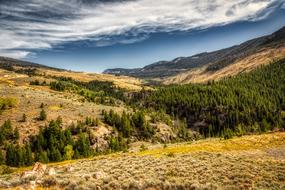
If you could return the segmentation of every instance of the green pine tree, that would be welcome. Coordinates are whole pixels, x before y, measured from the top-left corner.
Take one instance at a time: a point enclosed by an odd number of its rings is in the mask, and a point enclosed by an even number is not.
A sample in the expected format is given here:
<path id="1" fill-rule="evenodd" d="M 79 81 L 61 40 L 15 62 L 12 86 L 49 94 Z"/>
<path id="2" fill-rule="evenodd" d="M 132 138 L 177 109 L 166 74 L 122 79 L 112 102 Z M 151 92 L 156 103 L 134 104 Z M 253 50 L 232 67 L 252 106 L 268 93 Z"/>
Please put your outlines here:
<path id="1" fill-rule="evenodd" d="M 6 164 L 5 163 L 5 158 L 3 153 L 1 149 L 0 152 L 0 165 Z"/>
<path id="2" fill-rule="evenodd" d="M 39 161 L 43 163 L 48 163 L 49 162 L 48 153 L 45 151 L 41 151 L 39 154 Z"/>
<path id="3" fill-rule="evenodd" d="M 25 161 L 25 165 L 29 166 L 33 164 L 33 157 L 30 144 L 26 144 L 25 147 L 25 156 L 24 156 L 25 158 L 24 163 Z"/>
<path id="4" fill-rule="evenodd" d="M 20 135 L 19 132 L 18 128 L 17 126 L 14 130 L 14 136 L 13 134 L 14 140 L 19 140 Z"/>
<path id="5" fill-rule="evenodd" d="M 11 144 L 9 144 L 6 149 L 6 165 L 11 166 L 17 166 L 16 159 L 16 154 L 14 146 Z"/>
<path id="6" fill-rule="evenodd" d="M 46 120 L 47 116 L 47 115 L 44 109 L 42 109 L 39 116 L 39 120 L 43 121 Z"/>

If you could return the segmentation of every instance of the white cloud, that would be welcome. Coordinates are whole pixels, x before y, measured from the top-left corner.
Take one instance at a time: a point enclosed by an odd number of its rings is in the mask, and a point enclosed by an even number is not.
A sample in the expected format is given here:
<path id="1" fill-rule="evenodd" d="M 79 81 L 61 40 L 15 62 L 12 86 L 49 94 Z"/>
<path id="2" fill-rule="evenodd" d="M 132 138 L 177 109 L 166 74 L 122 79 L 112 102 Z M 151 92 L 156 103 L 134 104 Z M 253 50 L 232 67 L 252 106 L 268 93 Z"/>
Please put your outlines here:
<path id="1" fill-rule="evenodd" d="M 13 58 L 18 59 L 30 56 L 33 53 L 25 51 L 9 50 L 8 51 L 4 50 L 0 50 L 0 55 L 2 56 L 9 57 Z"/>
<path id="2" fill-rule="evenodd" d="M 132 43 L 146 38 L 146 34 L 154 32 L 166 32 L 179 30 L 181 31 L 198 28 L 207 28 L 212 26 L 221 25 L 243 20 L 255 20 L 262 19 L 269 14 L 258 14 L 266 9 L 273 3 L 280 2 L 280 0 L 237 0 L 233 1 L 223 0 L 166 0 L 160 1 L 148 0 L 126 1 L 114 3 L 99 3 L 86 5 L 77 0 L 57 0 L 59 1 L 49 0 L 40 1 L 34 0 L 22 0 L 21 3 L 1 5 L 0 12 L 5 16 L 9 15 L 19 19 L 10 19 L 0 18 L 0 55 L 6 55 L 17 58 L 25 57 L 35 49 L 47 49 L 66 42 L 89 39 L 99 46 L 117 43 Z M 129 35 L 128 38 L 114 38 L 111 36 L 119 36 Z M 24 51 L 18 50 L 19 49 L 24 49 Z"/>

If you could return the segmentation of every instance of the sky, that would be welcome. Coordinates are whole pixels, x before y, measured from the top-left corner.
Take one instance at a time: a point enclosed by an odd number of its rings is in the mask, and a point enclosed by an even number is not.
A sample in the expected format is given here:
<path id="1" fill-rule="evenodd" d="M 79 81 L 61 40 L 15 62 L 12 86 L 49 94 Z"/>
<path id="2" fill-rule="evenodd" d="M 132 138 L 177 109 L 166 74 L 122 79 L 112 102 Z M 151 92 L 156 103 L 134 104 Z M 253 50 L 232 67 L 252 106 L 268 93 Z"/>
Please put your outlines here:
<path id="1" fill-rule="evenodd" d="M 150 0 L 12 0 L 0 0 L 0 56 L 4 56 L 38 63 L 50 66 L 78 71 L 101 72 L 109 68 L 138 68 L 159 61 L 172 59 L 183 56 L 189 56 L 203 52 L 208 52 L 236 45 L 248 40 L 265 35 L 271 34 L 285 25 L 285 0 L 162 0 L 158 1 Z"/>

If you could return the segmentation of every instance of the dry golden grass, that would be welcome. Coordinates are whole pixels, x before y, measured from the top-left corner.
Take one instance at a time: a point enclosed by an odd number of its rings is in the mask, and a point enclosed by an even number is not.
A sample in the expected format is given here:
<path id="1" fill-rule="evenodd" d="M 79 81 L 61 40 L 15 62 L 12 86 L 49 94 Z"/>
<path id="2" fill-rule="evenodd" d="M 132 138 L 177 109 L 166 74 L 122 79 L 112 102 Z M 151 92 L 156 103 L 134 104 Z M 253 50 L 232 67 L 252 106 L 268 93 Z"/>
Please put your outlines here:
<path id="1" fill-rule="evenodd" d="M 274 49 L 266 49 L 262 50 L 257 53 L 243 59 L 238 60 L 234 63 L 227 66 L 219 70 L 213 72 L 211 71 L 206 71 L 208 65 L 204 66 L 200 68 L 195 68 L 183 73 L 179 74 L 175 76 L 164 79 L 163 82 L 165 84 L 171 84 L 176 83 L 180 84 L 197 83 L 203 83 L 214 80 L 219 80 L 223 78 L 236 75 L 242 72 L 248 72 L 262 65 L 270 64 L 273 60 L 277 60 L 281 59 L 285 57 L 285 47 L 281 47 Z"/>
<path id="2" fill-rule="evenodd" d="M 36 72 L 39 74 L 47 76 L 64 77 L 70 77 L 76 80 L 84 82 L 88 82 L 93 80 L 104 81 L 113 82 L 115 86 L 126 90 L 133 91 L 138 91 L 142 89 L 144 81 L 141 80 L 136 78 L 125 76 L 118 76 L 106 74 L 88 73 L 84 72 L 64 71 L 50 69 L 44 68 L 36 68 Z M 31 78 L 24 74 L 18 74 L 13 72 L 0 69 L 0 84 L 4 82 L 12 82 L 12 84 L 16 85 L 20 82 L 24 82 L 28 83 L 33 79 L 43 80 L 47 80 L 46 78 L 42 77 L 36 77 L 34 76 Z M 14 66 L 14 69 L 18 70 L 23 68 L 19 66 Z"/>
<path id="3" fill-rule="evenodd" d="M 42 181 L 51 181 L 56 184 L 55 188 L 72 189 L 151 189 L 157 190 L 162 189 L 238 189 L 285 189 L 285 133 L 280 132 L 268 134 L 247 136 L 234 138 L 229 140 L 211 139 L 203 140 L 191 143 L 170 144 L 165 147 L 162 145 L 150 145 L 147 151 L 127 153 L 119 153 L 94 157 L 94 158 L 63 162 L 49 165 L 56 169 L 57 174 L 53 176 L 45 176 Z M 13 186 L 23 185 L 18 173 L 12 174 L 0 177 L 0 184 L 5 180 Z M 74 171 L 66 172 L 66 167 L 73 167 Z"/>
<path id="4" fill-rule="evenodd" d="M 40 126 L 44 126 L 46 124 L 51 120 L 55 120 L 59 116 L 61 116 L 63 120 L 63 126 L 69 126 L 73 122 L 75 123 L 79 120 L 85 120 L 86 117 L 101 118 L 101 114 L 102 110 L 108 110 L 112 109 L 117 112 L 122 112 L 126 108 L 123 106 L 117 107 L 102 105 L 98 105 L 91 102 L 84 102 L 81 96 L 74 94 L 69 93 L 52 91 L 48 87 L 36 86 L 23 85 L 17 86 L 5 84 L 0 84 L 0 97 L 15 98 L 18 102 L 17 106 L 11 108 L 4 111 L 0 114 L 0 125 L 2 125 L 6 120 L 10 119 L 13 127 L 18 127 L 20 134 L 20 141 L 24 140 L 26 136 L 37 133 Z M 44 108 L 47 114 L 47 121 L 40 121 L 37 119 L 41 110 L 40 106 L 43 102 Z M 21 122 L 23 114 L 27 116 L 26 122 Z"/>
<path id="5" fill-rule="evenodd" d="M 285 145 L 285 133 L 274 133 L 274 135 L 270 134 L 257 135 L 240 137 L 241 138 L 235 138 L 227 140 L 209 139 L 195 142 L 188 144 L 183 143 L 181 144 L 170 145 L 169 147 L 152 149 L 139 153 L 141 155 L 147 155 L 160 156 L 164 154 L 175 153 L 187 153 L 203 151 L 210 152 L 216 152 L 239 151 L 248 151 L 252 149 L 267 149 L 273 147 Z"/>
<path id="6" fill-rule="evenodd" d="M 135 91 L 141 90 L 143 85 L 141 80 L 132 77 L 122 76 L 117 76 L 105 74 L 88 73 L 82 72 L 62 71 L 51 70 L 45 69 L 38 69 L 39 74 L 45 74 L 47 75 L 60 77 L 62 76 L 66 77 L 70 77 L 76 80 L 84 82 L 88 82 L 93 80 L 113 82 L 115 86 L 128 90 Z"/>

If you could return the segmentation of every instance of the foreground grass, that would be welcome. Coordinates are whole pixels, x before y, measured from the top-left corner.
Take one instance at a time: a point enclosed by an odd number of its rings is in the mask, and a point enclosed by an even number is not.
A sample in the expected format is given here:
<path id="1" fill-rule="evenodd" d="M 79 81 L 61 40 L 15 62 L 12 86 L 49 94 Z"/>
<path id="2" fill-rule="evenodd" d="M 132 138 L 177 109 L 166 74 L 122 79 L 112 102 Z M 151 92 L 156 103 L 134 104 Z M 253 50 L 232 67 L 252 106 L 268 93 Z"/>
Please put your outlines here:
<path id="1" fill-rule="evenodd" d="M 148 150 L 140 152 L 119 153 L 95 157 L 90 159 L 86 159 L 52 164 L 48 166 L 56 168 L 57 174 L 53 176 L 45 176 L 42 180 L 44 186 L 49 187 L 67 189 L 171 189 L 285 189 L 285 133 L 280 133 L 246 136 L 228 140 L 212 139 L 202 140 L 197 142 L 168 145 L 165 147 L 162 145 L 155 145 L 148 147 Z M 26 187 L 20 177 L 20 171 L 9 175 L 0 176 L 0 184 L 9 183 L 10 187 Z M 66 167 L 73 167 L 74 171 L 66 172 Z"/>

